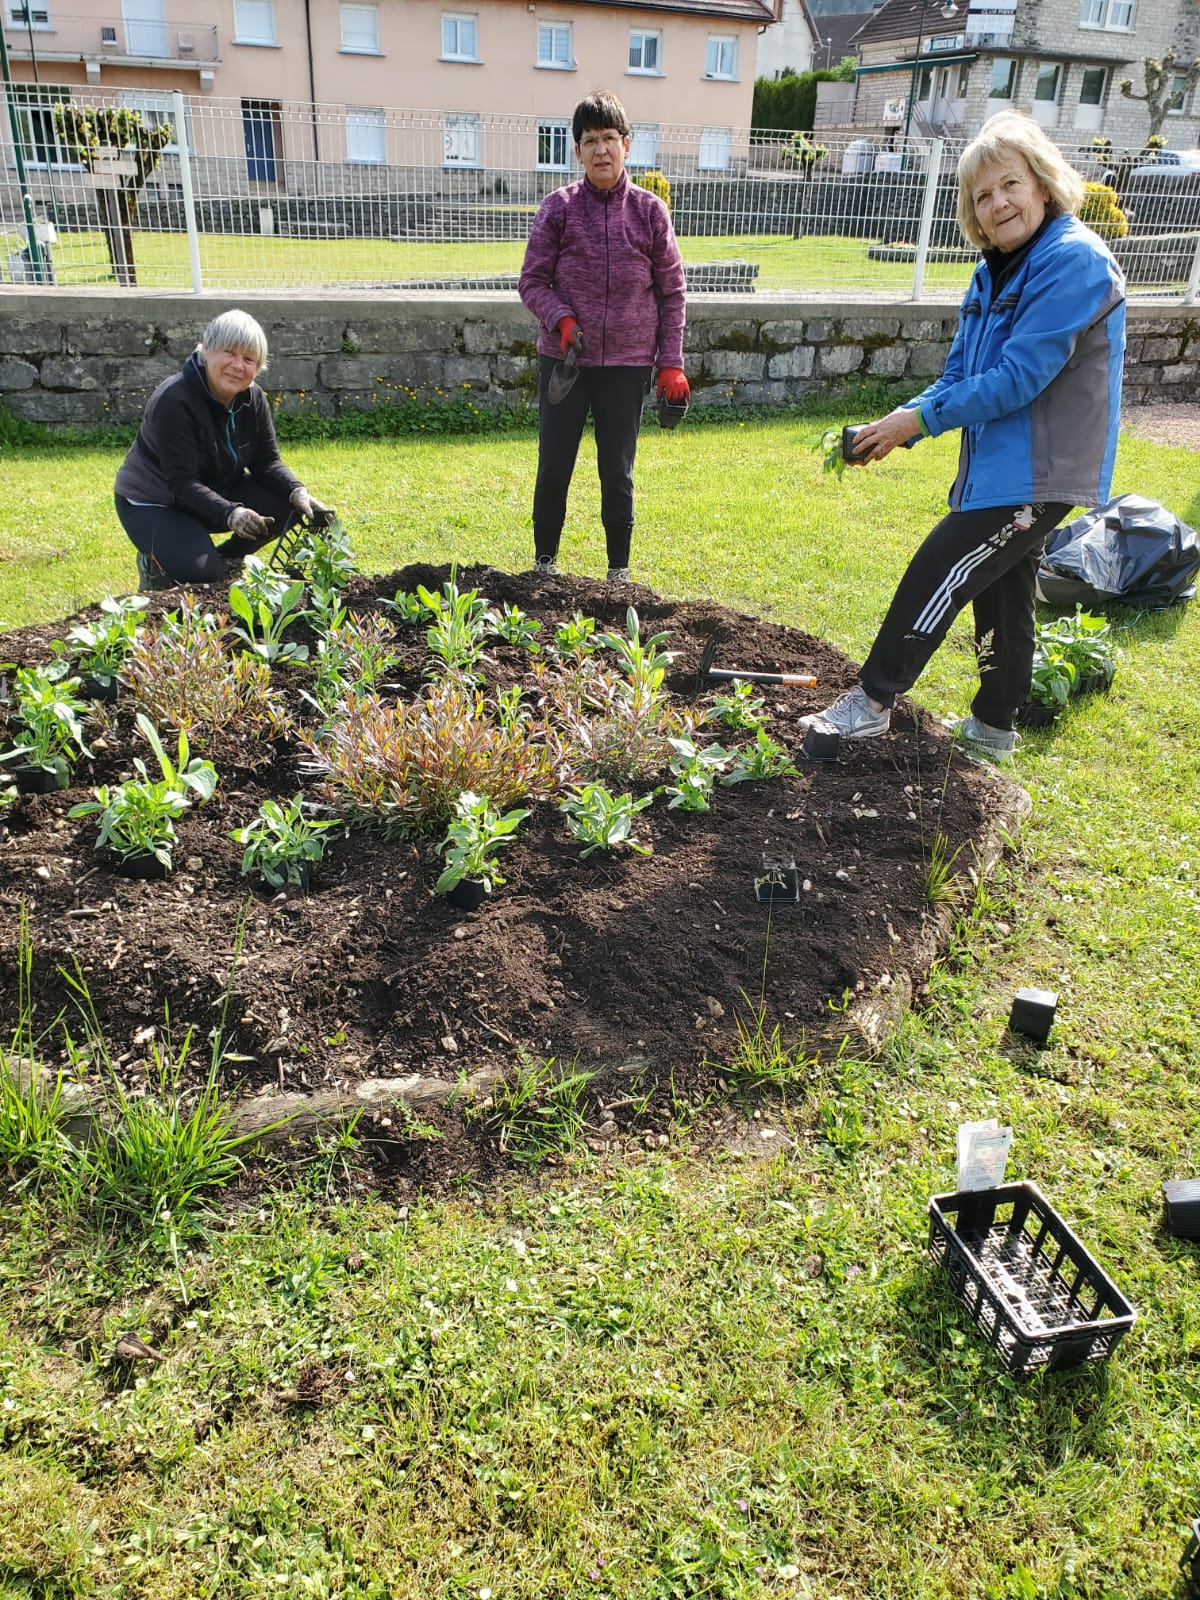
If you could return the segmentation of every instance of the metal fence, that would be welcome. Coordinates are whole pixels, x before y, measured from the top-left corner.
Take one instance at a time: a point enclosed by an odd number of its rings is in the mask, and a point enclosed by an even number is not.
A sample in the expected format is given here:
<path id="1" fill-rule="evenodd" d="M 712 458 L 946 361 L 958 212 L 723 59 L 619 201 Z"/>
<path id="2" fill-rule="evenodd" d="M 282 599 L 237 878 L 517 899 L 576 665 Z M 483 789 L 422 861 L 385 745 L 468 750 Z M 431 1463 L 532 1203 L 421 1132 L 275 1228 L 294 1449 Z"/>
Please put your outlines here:
<path id="1" fill-rule="evenodd" d="M 327 288 L 506 289 L 514 287 L 528 230 L 540 199 L 576 173 L 568 121 L 524 116 L 336 107 L 137 92 L 87 95 L 112 145 L 81 143 L 60 107 L 73 99 L 70 87 L 10 84 L 0 146 L 0 266 L 7 281 L 218 291 Z M 636 178 L 658 173 L 665 182 L 692 292 L 904 300 L 962 293 L 975 259 L 955 224 L 957 142 L 926 137 L 873 139 L 813 135 L 810 143 L 774 132 L 665 124 L 636 126 L 629 164 Z M 1123 261 L 1133 297 L 1195 302 L 1200 288 L 1200 176 L 1119 171 L 1119 208 L 1096 196 L 1087 214 Z M 1090 146 L 1065 151 L 1089 182 L 1109 177 L 1103 155 Z M 140 136 L 113 115 L 123 108 L 141 113 Z"/>

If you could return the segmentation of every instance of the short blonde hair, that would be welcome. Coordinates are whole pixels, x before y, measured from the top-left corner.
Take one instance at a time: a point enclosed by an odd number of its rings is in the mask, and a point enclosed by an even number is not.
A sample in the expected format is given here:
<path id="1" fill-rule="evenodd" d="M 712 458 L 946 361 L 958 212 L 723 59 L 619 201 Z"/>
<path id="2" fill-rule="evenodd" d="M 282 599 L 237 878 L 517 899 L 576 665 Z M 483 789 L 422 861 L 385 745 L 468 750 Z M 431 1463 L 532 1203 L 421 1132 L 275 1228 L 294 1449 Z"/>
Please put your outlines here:
<path id="1" fill-rule="evenodd" d="M 980 170 L 1015 154 L 1023 158 L 1036 179 L 1050 193 L 1046 215 L 1076 214 L 1085 194 L 1084 180 L 1066 161 L 1060 150 L 1032 118 L 1018 111 L 1003 111 L 990 118 L 962 153 L 957 166 L 958 186 L 957 216 L 961 231 L 971 244 L 982 251 L 991 244 L 977 221 L 972 192 Z"/>
<path id="2" fill-rule="evenodd" d="M 255 318 L 240 309 L 232 309 L 215 317 L 206 328 L 200 349 L 208 351 L 248 351 L 254 358 L 259 371 L 265 367 L 268 356 L 268 346 L 265 332 Z"/>

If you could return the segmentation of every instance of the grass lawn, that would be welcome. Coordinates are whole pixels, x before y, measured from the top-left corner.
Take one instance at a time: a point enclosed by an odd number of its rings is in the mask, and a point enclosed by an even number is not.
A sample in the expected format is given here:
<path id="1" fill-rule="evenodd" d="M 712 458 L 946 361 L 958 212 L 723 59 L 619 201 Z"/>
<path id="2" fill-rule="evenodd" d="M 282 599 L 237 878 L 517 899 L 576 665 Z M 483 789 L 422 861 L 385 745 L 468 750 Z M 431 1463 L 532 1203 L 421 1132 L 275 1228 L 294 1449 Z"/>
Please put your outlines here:
<path id="1" fill-rule="evenodd" d="M 510 1187 L 397 1209 L 345 1186 L 333 1148 L 294 1184 L 262 1196 L 175 1260 L 162 1229 L 144 1239 L 105 1233 L 37 1190 L 0 1190 L 0 1598 L 164 1600 L 279 1594 L 364 1600 L 817 1600 L 1147 1600 L 1176 1592 L 1175 1564 L 1200 1499 L 1200 1257 L 1160 1232 L 1158 1184 L 1200 1165 L 1200 908 L 1197 903 L 1200 625 L 1196 607 L 1113 617 L 1123 653 L 1112 692 L 1073 704 L 1055 729 L 1028 734 L 1015 768 L 1035 807 L 1018 849 L 965 913 L 952 948 L 882 1058 L 809 1071 L 758 1109 L 784 1139 L 699 1151 L 682 1104 L 670 1146 L 603 1162 L 587 1155 Z M 639 458 L 634 573 L 673 597 L 707 597 L 817 633 L 861 658 L 908 555 L 939 512 L 953 471 L 953 443 L 939 440 L 836 482 L 808 445 L 821 423 L 778 421 L 646 433 Z M 1019 1384 L 1003 1376 L 923 1257 L 927 1197 L 952 1187 L 955 1125 L 993 1115 L 1015 1128 L 1011 1173 L 1036 1179 L 1140 1309 L 1140 1323 L 1108 1366 Z M 528 564 L 534 440 L 509 437 L 291 447 L 285 454 L 318 495 L 339 504 L 363 566 L 386 570 L 414 559 Z M 0 626 L 53 617 L 133 580 L 133 558 L 110 505 L 118 451 L 57 449 L 0 455 Z M 1123 438 L 1113 492 L 1141 491 L 1200 523 L 1197 455 Z M 561 557 L 569 571 L 603 570 L 596 485 L 585 448 Z M 965 708 L 974 658 L 961 619 L 916 692 L 939 711 Z M 1004 1032 L 1014 989 L 1029 984 L 1059 990 L 1059 1019 L 1043 1051 Z M 162 1330 L 168 1360 L 120 1384 L 107 1356 L 128 1328 Z M 314 1364 L 334 1376 L 322 1404 L 291 1406 L 281 1397 Z"/>

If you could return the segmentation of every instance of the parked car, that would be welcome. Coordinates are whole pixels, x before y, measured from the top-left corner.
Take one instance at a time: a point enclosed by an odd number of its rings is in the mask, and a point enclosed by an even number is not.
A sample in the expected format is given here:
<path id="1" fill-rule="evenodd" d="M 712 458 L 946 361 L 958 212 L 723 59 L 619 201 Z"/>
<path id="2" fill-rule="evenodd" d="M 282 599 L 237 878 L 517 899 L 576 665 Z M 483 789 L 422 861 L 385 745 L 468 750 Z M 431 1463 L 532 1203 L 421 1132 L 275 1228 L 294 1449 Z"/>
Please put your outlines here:
<path id="1" fill-rule="evenodd" d="M 1132 170 L 1131 176 L 1135 178 L 1186 178 L 1200 175 L 1200 149 L 1178 150 L 1165 149 L 1155 152 Z"/>

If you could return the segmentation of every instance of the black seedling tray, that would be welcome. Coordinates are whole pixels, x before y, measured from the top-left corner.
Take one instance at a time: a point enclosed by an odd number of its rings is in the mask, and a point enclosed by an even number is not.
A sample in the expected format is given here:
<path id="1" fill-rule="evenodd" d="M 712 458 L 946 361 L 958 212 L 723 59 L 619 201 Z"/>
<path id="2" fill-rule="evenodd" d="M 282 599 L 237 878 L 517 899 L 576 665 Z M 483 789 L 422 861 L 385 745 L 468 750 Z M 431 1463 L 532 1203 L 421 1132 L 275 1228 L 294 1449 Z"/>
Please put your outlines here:
<path id="1" fill-rule="evenodd" d="M 955 1294 L 960 1298 L 983 1335 L 1010 1373 L 1021 1378 L 1039 1370 L 1053 1371 L 1107 1358 L 1136 1320 L 1136 1311 L 1032 1182 L 1023 1182 L 980 1191 L 936 1196 L 929 1201 L 929 1255 L 934 1262 L 945 1267 Z"/>
<path id="2" fill-rule="evenodd" d="M 1188 1593 L 1192 1595 L 1200 1595 L 1200 1518 L 1192 1520 L 1190 1537 L 1184 1551 L 1180 1557 L 1180 1566 L 1186 1577 L 1188 1586 Z"/>

